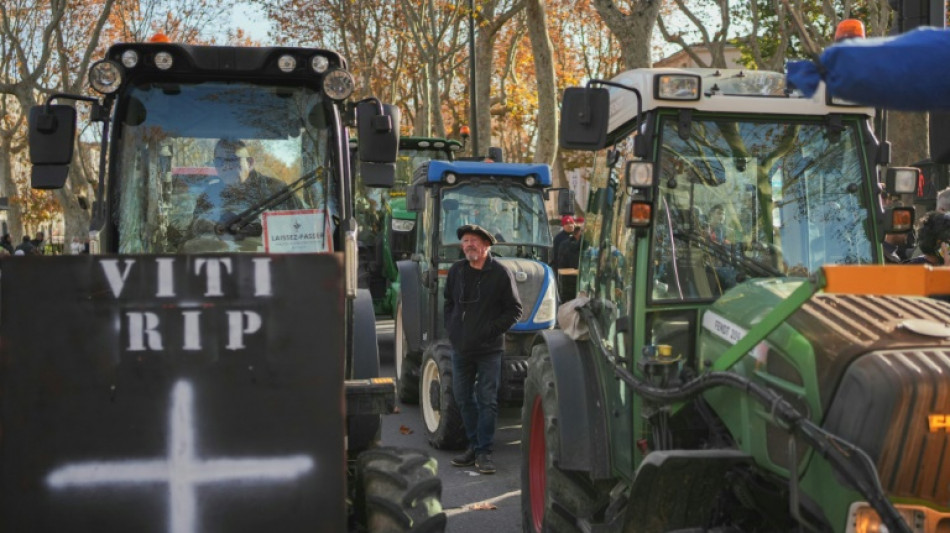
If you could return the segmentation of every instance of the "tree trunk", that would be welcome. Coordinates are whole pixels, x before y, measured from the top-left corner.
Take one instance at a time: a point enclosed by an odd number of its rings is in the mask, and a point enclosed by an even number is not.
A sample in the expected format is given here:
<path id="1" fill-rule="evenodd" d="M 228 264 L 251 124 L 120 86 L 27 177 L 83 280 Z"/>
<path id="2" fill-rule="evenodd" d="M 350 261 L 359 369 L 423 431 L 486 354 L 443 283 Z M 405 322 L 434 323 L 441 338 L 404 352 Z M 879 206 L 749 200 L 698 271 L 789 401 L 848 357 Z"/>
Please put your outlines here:
<path id="1" fill-rule="evenodd" d="M 480 153 L 472 156 L 482 156 L 487 155 L 488 149 L 491 144 L 491 117 L 490 112 L 493 53 L 495 35 L 484 31 L 478 31 L 476 39 L 475 99 L 477 110 L 476 123 L 478 136 L 477 143 Z"/>
<path id="2" fill-rule="evenodd" d="M 553 47 L 547 31 L 546 14 L 543 0 L 529 0 L 526 4 L 527 23 L 532 49 L 538 89 L 537 145 L 535 150 L 534 161 L 540 163 L 553 164 L 557 150 L 558 130 L 557 109 L 558 109 L 553 58 Z"/>
<path id="3" fill-rule="evenodd" d="M 621 53 L 625 69 L 648 67 L 652 66 L 651 49 L 651 41 L 653 31 L 662 2 L 650 0 L 628 0 L 630 7 L 630 14 L 626 15 L 616 6 L 614 0 L 593 0 L 593 5 L 612 33 L 620 43 Z"/>
<path id="4" fill-rule="evenodd" d="M 431 129 L 431 125 L 432 109 L 431 108 L 432 98 L 430 94 L 430 83 L 433 76 L 431 71 L 432 65 L 427 62 L 420 71 L 425 78 L 416 82 L 416 88 L 419 93 L 416 112 L 416 118 L 413 130 L 415 136 L 429 136 Z"/>
<path id="5" fill-rule="evenodd" d="M 16 195 L 17 189 L 12 173 L 12 159 L 14 156 L 11 150 L 12 144 L 12 140 L 10 136 L 4 135 L 0 137 L 0 184 L 4 194 L 8 199 L 12 199 Z M 11 235 L 14 246 L 18 245 L 22 236 L 22 230 L 20 222 L 22 209 L 19 203 L 12 203 L 11 201 L 7 215 L 8 230 Z"/>
<path id="6" fill-rule="evenodd" d="M 917 162 L 928 158 L 930 154 L 929 143 L 929 125 L 927 113 L 917 112 L 904 112 L 888 111 L 888 126 L 887 137 L 892 146 L 891 166 L 910 166 Z"/>
<path id="7" fill-rule="evenodd" d="M 431 120 L 429 135 L 434 135 L 441 138 L 445 138 L 445 124 L 441 104 L 441 92 L 439 86 L 440 76 L 438 75 L 439 63 L 438 58 L 432 57 L 429 60 L 429 101 Z"/>

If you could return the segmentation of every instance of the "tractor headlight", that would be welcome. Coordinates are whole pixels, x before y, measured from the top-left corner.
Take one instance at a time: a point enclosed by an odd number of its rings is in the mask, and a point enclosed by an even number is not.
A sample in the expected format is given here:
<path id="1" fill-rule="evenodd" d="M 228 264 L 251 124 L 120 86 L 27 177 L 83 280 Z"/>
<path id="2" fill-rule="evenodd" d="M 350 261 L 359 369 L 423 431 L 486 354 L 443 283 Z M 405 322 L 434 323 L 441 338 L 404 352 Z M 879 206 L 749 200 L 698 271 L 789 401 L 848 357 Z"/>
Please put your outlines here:
<path id="1" fill-rule="evenodd" d="M 287 73 L 293 72 L 295 70 L 297 63 L 296 59 L 291 55 L 283 55 L 278 58 L 278 67 L 282 72 Z"/>
<path id="2" fill-rule="evenodd" d="M 134 50 L 130 49 L 124 51 L 121 56 L 121 61 L 123 65 L 127 68 L 133 68 L 138 65 L 139 58 L 139 54 Z"/>
<path id="3" fill-rule="evenodd" d="M 323 89 L 327 96 L 334 100 L 344 100 L 352 94 L 355 88 L 355 81 L 351 74 L 345 70 L 341 69 L 333 69 L 327 73 L 323 80 Z"/>
<path id="4" fill-rule="evenodd" d="M 446 173 L 444 179 L 446 183 L 450 185 L 454 185 L 457 181 L 458 178 L 457 178 L 456 174 L 449 172 L 450 173 Z"/>
<path id="5" fill-rule="evenodd" d="M 653 184 L 653 164 L 649 162 L 637 161 L 629 161 L 626 166 L 627 186 L 641 188 L 650 188 Z"/>
<path id="6" fill-rule="evenodd" d="M 169 70 L 173 65 L 173 59 L 172 55 L 168 52 L 159 52 L 155 55 L 154 60 L 156 67 L 162 70 Z"/>
<path id="7" fill-rule="evenodd" d="M 913 533 L 933 533 L 942 530 L 945 525 L 950 523 L 950 513 L 943 513 L 923 506 L 897 504 L 893 505 Z M 851 505 L 846 533 L 884 533 L 889 530 L 884 524 L 875 510 L 868 504 L 864 502 L 857 502 Z"/>
<path id="8" fill-rule="evenodd" d="M 116 62 L 109 60 L 99 61 L 92 65 L 89 72 L 89 81 L 94 90 L 103 94 L 110 94 L 116 92 L 121 85 L 123 80 L 123 74 L 122 67 Z"/>
<path id="9" fill-rule="evenodd" d="M 698 75 L 688 74 L 664 74 L 658 75 L 655 79 L 655 98 L 666 100 L 685 100 L 690 101 L 699 100 L 700 96 L 701 80 Z"/>
<path id="10" fill-rule="evenodd" d="M 885 186 L 888 194 L 913 194 L 917 189 L 920 170 L 916 167 L 891 167 L 887 169 Z"/>
<path id="11" fill-rule="evenodd" d="M 554 286 L 553 276 L 548 283 L 541 302 L 534 320 L 537 323 L 543 323 L 552 321 L 556 318 L 557 302 Z"/>
<path id="12" fill-rule="evenodd" d="M 532 187 L 537 183 L 537 179 L 532 175 L 526 177 L 525 181 L 525 185 L 529 187 Z"/>
<path id="13" fill-rule="evenodd" d="M 415 220 L 410 220 L 392 219 L 392 230 L 400 232 L 409 232 L 413 230 L 415 225 Z"/>
<path id="14" fill-rule="evenodd" d="M 311 67 L 316 73 L 321 74 L 327 71 L 330 65 L 329 60 L 327 57 L 319 55 L 312 57 L 311 63 Z"/>

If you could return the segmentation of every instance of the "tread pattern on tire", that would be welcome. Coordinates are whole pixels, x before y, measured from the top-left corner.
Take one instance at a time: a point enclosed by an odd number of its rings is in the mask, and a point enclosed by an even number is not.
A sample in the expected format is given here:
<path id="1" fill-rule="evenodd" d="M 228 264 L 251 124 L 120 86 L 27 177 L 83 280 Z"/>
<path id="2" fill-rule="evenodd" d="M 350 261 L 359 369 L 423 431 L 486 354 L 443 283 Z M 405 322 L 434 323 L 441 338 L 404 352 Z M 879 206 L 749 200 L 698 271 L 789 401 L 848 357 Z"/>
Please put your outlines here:
<path id="1" fill-rule="evenodd" d="M 525 382 L 525 397 L 522 410 L 522 471 L 521 475 L 522 487 L 521 501 L 523 532 L 534 533 L 531 507 L 530 480 L 528 471 L 532 414 L 535 398 L 540 395 L 544 413 L 546 456 L 546 484 L 543 532 L 579 532 L 584 531 L 578 520 L 587 521 L 607 505 L 613 482 L 595 482 L 582 473 L 560 470 L 556 464 L 560 444 L 558 431 L 557 410 L 558 397 L 550 355 L 546 345 L 540 344 L 534 347 L 528 363 L 528 376 Z"/>
<path id="2" fill-rule="evenodd" d="M 423 424 L 430 445 L 437 449 L 450 450 L 464 449 L 469 445 L 463 422 L 454 397 L 453 374 L 451 357 L 452 351 L 446 343 L 438 343 L 425 353 L 420 367 L 419 388 L 422 386 L 421 369 L 425 367 L 425 361 L 430 358 L 434 360 L 439 369 L 441 390 L 440 421 L 438 428 L 434 431 L 429 431 L 427 426 Z M 420 396 L 428 392 L 419 390 Z M 420 397 L 420 405 L 425 408 Z"/>
<path id="3" fill-rule="evenodd" d="M 358 514 L 361 524 L 367 531 L 385 533 L 441 533 L 445 531 L 447 519 L 441 504 L 442 483 L 438 476 L 437 460 L 422 451 L 390 447 L 381 447 L 360 454 L 358 461 L 357 499 Z"/>

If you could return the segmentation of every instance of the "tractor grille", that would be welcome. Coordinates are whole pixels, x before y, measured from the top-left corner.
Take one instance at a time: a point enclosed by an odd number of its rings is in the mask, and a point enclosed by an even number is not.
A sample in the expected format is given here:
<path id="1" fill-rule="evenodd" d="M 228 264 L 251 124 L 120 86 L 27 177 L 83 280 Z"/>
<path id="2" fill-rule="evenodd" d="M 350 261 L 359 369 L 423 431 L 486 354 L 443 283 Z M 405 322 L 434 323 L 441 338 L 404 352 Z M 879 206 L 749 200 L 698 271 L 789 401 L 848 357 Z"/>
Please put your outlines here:
<path id="1" fill-rule="evenodd" d="M 499 258 L 497 261 L 503 264 L 518 278 L 518 273 L 521 272 L 525 274 L 527 278 L 524 282 L 518 281 L 516 284 L 523 309 L 522 315 L 519 319 L 519 322 L 526 322 L 531 319 L 531 314 L 535 307 L 541 294 L 544 278 L 544 266 L 540 263 L 534 260 L 511 258 Z"/>
<path id="2" fill-rule="evenodd" d="M 950 436 L 947 429 L 950 418 L 950 348 L 906 349 L 876 351 L 856 359 L 845 373 L 826 417 L 825 428 L 864 449 L 876 464 L 882 485 L 888 496 L 923 500 L 944 506 L 950 504 Z"/>

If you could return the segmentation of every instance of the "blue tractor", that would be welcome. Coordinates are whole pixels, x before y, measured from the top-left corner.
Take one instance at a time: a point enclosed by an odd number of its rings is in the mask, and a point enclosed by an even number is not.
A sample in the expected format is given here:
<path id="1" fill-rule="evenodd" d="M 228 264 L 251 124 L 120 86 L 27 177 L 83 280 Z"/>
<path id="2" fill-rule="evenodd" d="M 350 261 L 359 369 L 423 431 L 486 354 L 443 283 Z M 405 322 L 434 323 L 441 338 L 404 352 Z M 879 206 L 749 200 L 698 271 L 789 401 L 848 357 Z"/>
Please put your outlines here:
<path id="1" fill-rule="evenodd" d="M 458 161 L 432 161 L 418 167 L 406 197 L 408 210 L 418 213 L 416 249 L 410 259 L 398 262 L 401 285 L 395 316 L 395 359 L 399 399 L 405 403 L 420 403 L 427 437 L 432 446 L 442 449 L 465 447 L 465 434 L 453 394 L 451 357 L 452 352 L 443 323 L 443 292 L 449 266 L 463 257 L 456 229 L 463 224 L 478 224 L 493 231 L 498 241 L 491 253 L 514 273 L 524 310 L 519 322 L 506 334 L 506 348 L 499 391 L 499 404 L 521 404 L 531 341 L 537 331 L 554 328 L 557 303 L 556 281 L 551 268 L 545 263 L 552 243 L 545 203 L 552 182 L 548 165 Z M 570 191 L 561 190 L 557 203 L 571 209 Z"/>

